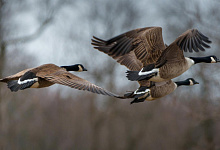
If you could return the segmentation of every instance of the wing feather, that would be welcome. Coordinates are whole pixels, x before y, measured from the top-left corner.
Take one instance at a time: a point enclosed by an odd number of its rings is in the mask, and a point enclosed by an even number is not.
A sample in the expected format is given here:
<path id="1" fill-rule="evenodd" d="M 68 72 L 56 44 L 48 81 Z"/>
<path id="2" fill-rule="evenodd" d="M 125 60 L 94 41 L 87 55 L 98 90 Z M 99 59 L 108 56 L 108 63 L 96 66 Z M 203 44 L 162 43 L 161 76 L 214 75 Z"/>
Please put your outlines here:
<path id="1" fill-rule="evenodd" d="M 106 90 L 86 80 L 72 74 L 64 70 L 60 70 L 55 73 L 54 73 L 41 77 L 48 81 L 55 83 L 60 84 L 74 88 L 80 90 L 86 90 L 95 93 L 105 95 L 117 97 L 119 95 L 117 95 Z"/>
<path id="2" fill-rule="evenodd" d="M 174 45 L 175 44 L 179 46 L 182 51 L 183 49 L 186 53 L 187 51 L 192 52 L 194 52 L 192 51 L 198 52 L 197 50 L 199 49 L 195 49 L 193 48 L 198 48 L 200 47 L 201 49 L 200 50 L 204 51 L 203 50 L 204 48 L 201 48 L 201 47 L 202 46 L 206 48 L 210 48 L 210 46 L 208 44 L 212 43 L 211 42 L 208 37 L 203 34 L 196 29 L 190 29 L 188 30 L 179 36 L 171 45 Z M 195 47 L 196 45 L 197 47 Z"/>
<path id="3" fill-rule="evenodd" d="M 140 66 L 140 62 L 144 65 L 141 65 L 141 66 L 153 63 L 157 60 L 160 55 L 165 48 L 165 47 L 162 36 L 162 28 L 160 27 L 148 27 L 144 28 L 141 28 L 133 30 L 127 32 L 112 38 L 106 41 L 101 39 L 94 36 L 93 35 L 92 43 L 91 43 L 94 47 L 96 49 L 107 54 L 117 61 L 118 62 L 127 67 L 131 70 L 133 69 L 137 70 L 141 67 L 134 68 L 134 66 Z M 125 57 L 129 57 L 132 62 L 131 58 L 137 60 L 133 61 L 133 63 L 138 63 L 130 67 L 130 64 L 126 63 L 121 63 L 125 61 L 120 61 L 117 59 L 124 60 L 129 60 Z M 137 56 L 135 57 L 130 57 L 131 55 Z"/>

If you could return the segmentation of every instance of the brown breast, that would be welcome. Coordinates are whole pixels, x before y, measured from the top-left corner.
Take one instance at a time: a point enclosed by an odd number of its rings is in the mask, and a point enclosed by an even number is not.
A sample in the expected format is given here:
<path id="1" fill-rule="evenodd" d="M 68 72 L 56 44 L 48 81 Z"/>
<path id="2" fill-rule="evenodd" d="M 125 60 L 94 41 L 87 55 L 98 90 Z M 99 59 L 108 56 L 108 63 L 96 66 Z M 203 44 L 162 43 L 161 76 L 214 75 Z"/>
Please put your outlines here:
<path id="1" fill-rule="evenodd" d="M 165 81 L 165 84 L 157 85 L 151 88 L 151 96 L 154 98 L 159 98 L 167 95 L 171 93 L 176 89 L 176 85 L 170 80 L 169 81 Z"/>
<path id="2" fill-rule="evenodd" d="M 167 63 L 163 66 L 160 68 L 160 72 L 159 73 L 161 78 L 166 79 L 172 79 L 180 75 L 186 71 L 187 69 L 188 71 L 188 66 L 186 61 L 184 60 L 185 61 L 180 61 Z"/>

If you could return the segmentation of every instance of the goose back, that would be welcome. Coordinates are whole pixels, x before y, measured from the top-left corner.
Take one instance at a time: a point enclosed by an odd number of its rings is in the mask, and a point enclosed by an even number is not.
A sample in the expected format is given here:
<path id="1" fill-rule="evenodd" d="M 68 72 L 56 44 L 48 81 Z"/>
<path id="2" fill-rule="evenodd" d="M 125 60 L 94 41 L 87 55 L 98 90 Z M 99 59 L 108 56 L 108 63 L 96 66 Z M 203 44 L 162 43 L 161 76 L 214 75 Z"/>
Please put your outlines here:
<path id="1" fill-rule="evenodd" d="M 31 70 L 30 71 L 36 74 L 37 77 L 45 78 L 43 77 L 46 76 L 46 75 L 54 73 L 58 71 L 58 70 L 62 70 L 66 71 L 65 69 L 58 66 L 54 64 L 46 64 L 42 65 Z"/>

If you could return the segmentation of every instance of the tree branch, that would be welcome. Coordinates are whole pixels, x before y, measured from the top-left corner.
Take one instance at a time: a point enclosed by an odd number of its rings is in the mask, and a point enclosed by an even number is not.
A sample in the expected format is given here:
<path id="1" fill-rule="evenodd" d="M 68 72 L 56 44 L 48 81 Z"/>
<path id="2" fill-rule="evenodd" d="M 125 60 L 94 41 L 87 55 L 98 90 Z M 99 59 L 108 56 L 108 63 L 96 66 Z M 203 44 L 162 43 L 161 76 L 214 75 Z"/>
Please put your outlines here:
<path id="1" fill-rule="evenodd" d="M 47 18 L 47 19 L 43 21 L 43 22 L 34 33 L 31 34 L 26 36 L 20 37 L 6 41 L 5 42 L 7 45 L 21 43 L 29 42 L 35 39 L 41 35 L 46 28 L 51 22 L 52 18 Z"/>
<path id="2" fill-rule="evenodd" d="M 60 0 L 51 10 L 50 12 L 49 10 L 48 16 L 41 24 L 32 34 L 21 37 L 15 38 L 16 39 L 11 39 L 3 42 L 7 44 L 7 45 L 20 43 L 24 43 L 32 41 L 39 37 L 50 24 L 52 21 L 55 15 L 61 8 L 61 7 L 65 1 Z"/>

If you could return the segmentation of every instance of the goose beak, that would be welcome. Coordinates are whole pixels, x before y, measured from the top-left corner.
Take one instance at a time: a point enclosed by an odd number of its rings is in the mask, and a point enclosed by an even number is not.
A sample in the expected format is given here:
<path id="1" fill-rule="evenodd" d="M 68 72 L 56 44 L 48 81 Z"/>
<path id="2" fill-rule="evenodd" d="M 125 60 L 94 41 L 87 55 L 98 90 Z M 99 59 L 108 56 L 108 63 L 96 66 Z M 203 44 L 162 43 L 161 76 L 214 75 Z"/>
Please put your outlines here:
<path id="1" fill-rule="evenodd" d="M 220 62 L 220 58 L 219 60 L 218 58 L 216 62 Z"/>
<path id="2" fill-rule="evenodd" d="M 84 71 L 88 71 L 85 67 L 83 70 Z"/>
<path id="3" fill-rule="evenodd" d="M 199 81 L 198 83 L 196 80 L 194 84 L 199 84 Z"/>

